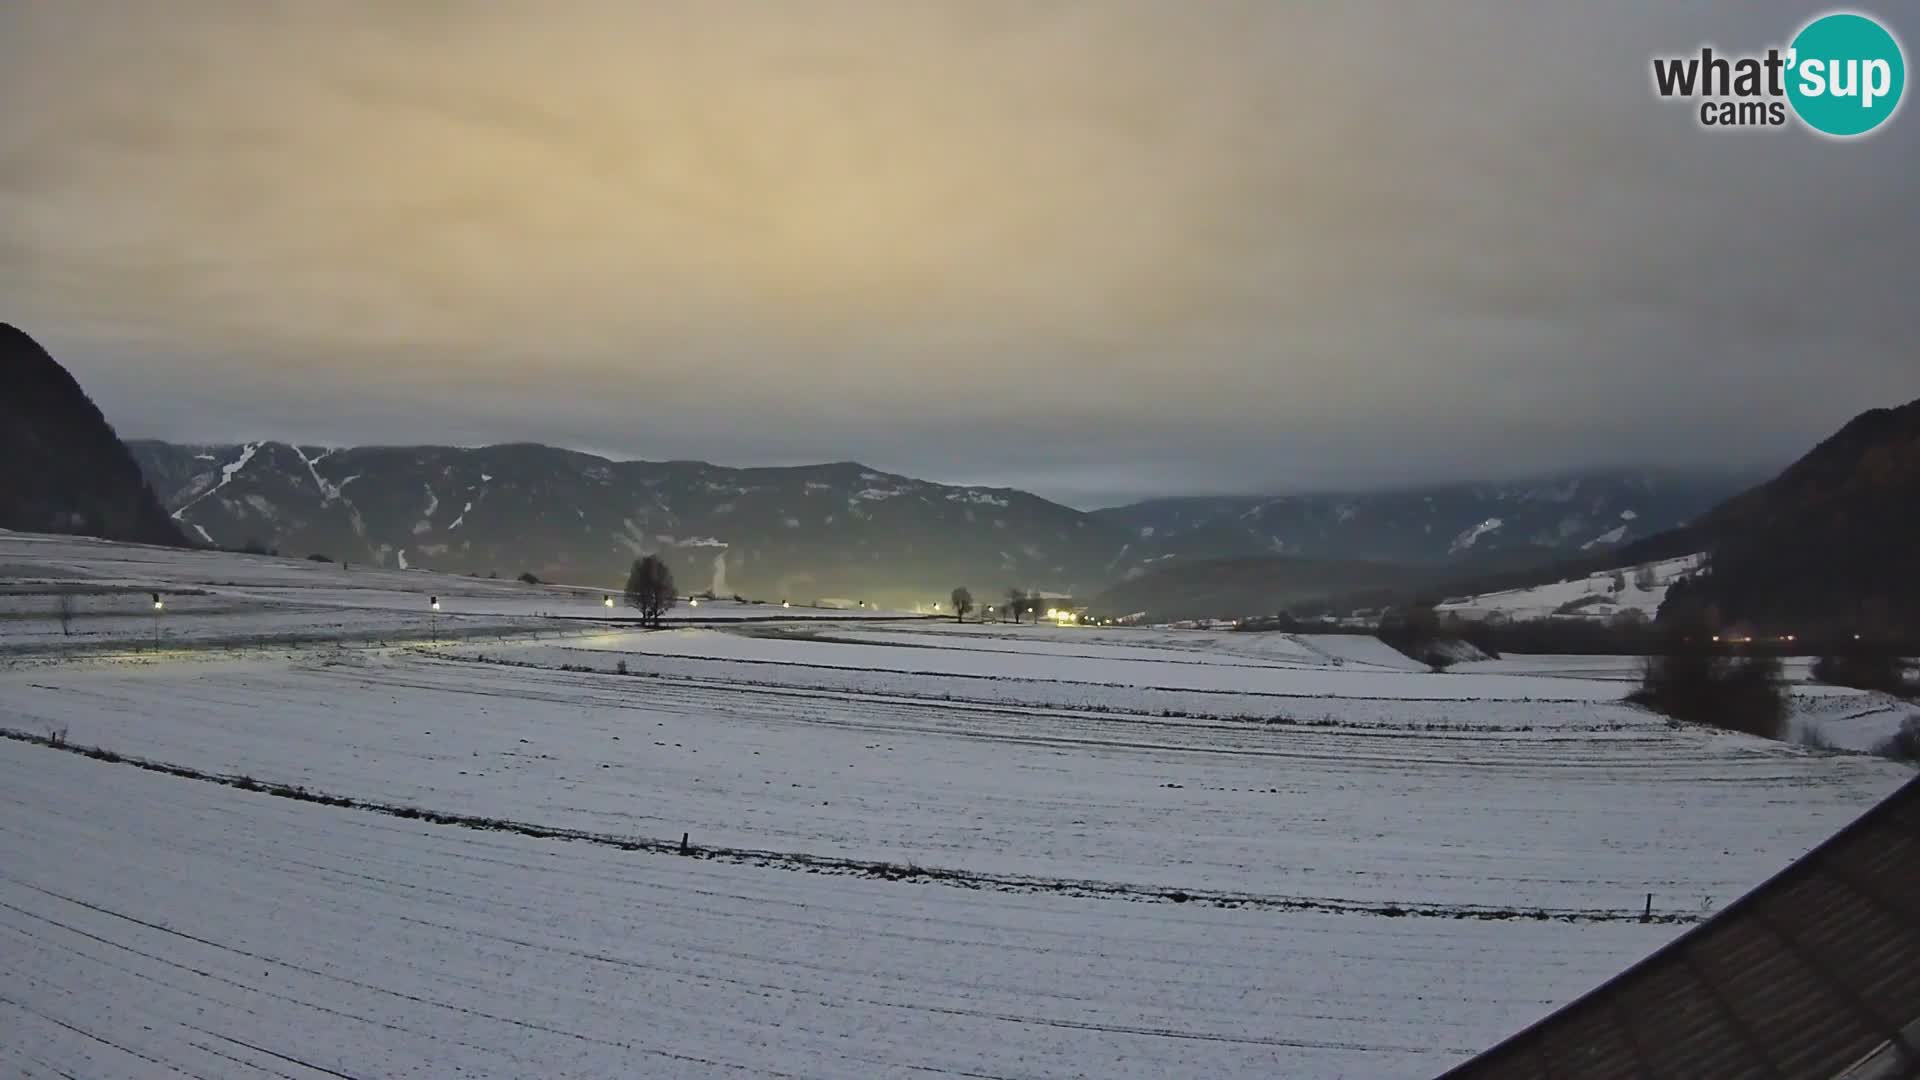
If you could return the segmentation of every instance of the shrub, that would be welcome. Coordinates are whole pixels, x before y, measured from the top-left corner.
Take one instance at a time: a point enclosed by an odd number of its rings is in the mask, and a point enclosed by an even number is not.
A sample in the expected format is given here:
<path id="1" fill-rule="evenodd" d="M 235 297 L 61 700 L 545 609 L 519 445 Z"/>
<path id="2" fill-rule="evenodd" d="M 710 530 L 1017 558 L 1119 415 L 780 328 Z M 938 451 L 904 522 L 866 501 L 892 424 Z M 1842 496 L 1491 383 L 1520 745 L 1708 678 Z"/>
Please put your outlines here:
<path id="1" fill-rule="evenodd" d="M 628 664 L 626 660 L 622 659 L 616 663 L 616 673 L 623 676 L 629 674 Z"/>
<path id="2" fill-rule="evenodd" d="M 1909 763 L 1920 764 L 1920 712 L 1906 718 L 1897 732 L 1876 746 L 1875 752 L 1881 756 Z"/>
<path id="3" fill-rule="evenodd" d="M 1822 752 L 1831 752 L 1837 749 L 1825 732 L 1816 726 L 1802 724 L 1794 733 L 1794 741 L 1803 747 Z"/>
<path id="4" fill-rule="evenodd" d="M 1769 738 L 1780 739 L 1785 729 L 1787 706 L 1779 659 L 1771 656 L 1727 654 L 1713 639 L 1704 626 L 1689 624 L 1668 627 L 1660 652 L 1646 657 L 1641 686 L 1627 699 L 1676 719 Z"/>
<path id="5" fill-rule="evenodd" d="M 540 579 L 530 571 L 526 571 L 518 575 L 518 580 L 523 583 L 531 585 L 538 585 L 542 583 Z"/>
<path id="6" fill-rule="evenodd" d="M 1833 685 L 1880 691 L 1908 698 L 1920 697 L 1920 680 L 1908 673 L 1906 661 L 1893 650 L 1875 648 L 1859 648 L 1820 656 L 1811 668 L 1815 680 Z"/>
<path id="7" fill-rule="evenodd" d="M 321 553 L 310 553 L 307 557 L 308 560 L 318 563 L 331 563 L 334 561 L 331 557 Z"/>

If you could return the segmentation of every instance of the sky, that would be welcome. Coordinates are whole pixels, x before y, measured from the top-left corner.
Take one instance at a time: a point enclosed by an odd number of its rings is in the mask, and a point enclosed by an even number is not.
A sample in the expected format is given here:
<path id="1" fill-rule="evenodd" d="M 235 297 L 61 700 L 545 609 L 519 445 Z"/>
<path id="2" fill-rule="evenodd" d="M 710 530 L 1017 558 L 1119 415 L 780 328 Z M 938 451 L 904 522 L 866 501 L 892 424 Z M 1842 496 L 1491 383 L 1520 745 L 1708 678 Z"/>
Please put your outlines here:
<path id="1" fill-rule="evenodd" d="M 892 0 L 213 2 L 98 4 L 27 0 L 0 8 L 0 311 L 68 365 L 124 435 L 213 442 L 265 437 L 323 444 L 544 442 L 624 457 L 770 465 L 848 459 L 932 480 L 1013 485 L 1086 507 L 1149 494 L 1294 491 L 1501 478 L 1594 464 L 1783 464 L 1863 409 L 1920 398 L 1919 117 L 1909 104 L 1873 136 L 1841 143 L 1798 128 L 1714 134 L 1650 88 L 1652 55 L 1779 46 L 1821 8 L 1748 0 L 1682 5 Z M 1888 8 L 1890 26 L 1920 42 L 1920 12 Z"/>

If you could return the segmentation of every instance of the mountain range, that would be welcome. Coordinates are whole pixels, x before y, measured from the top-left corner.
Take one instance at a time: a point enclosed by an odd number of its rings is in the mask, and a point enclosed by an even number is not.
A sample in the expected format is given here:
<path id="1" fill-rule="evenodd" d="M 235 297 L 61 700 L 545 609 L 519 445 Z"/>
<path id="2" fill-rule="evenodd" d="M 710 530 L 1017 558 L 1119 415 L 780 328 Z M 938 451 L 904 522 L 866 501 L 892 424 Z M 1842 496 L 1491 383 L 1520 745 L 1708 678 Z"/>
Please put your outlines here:
<path id="1" fill-rule="evenodd" d="M 619 461 L 541 445 L 322 448 L 269 441 L 232 445 L 124 444 L 71 375 L 23 331 L 0 327 L 0 528 L 76 533 L 151 543 L 257 548 L 393 567 L 513 575 L 611 587 L 637 554 L 663 553 L 686 588 L 772 599 L 863 600 L 887 606 L 932 605 L 957 583 L 988 599 L 1007 586 L 1092 599 L 1095 610 L 1149 610 L 1166 617 L 1244 614 L 1359 595 L 1413 597 L 1529 586 L 1603 568 L 1705 553 L 1704 571 L 1669 588 L 1668 599 L 1705 605 L 1729 620 L 1846 630 L 1920 627 L 1920 402 L 1865 412 L 1771 480 L 1743 471 L 1589 470 L 1521 483 L 1431 486 L 1380 492 L 1152 499 L 1089 513 L 1015 489 L 933 483 L 850 463 L 738 469 L 699 462 Z"/>
<path id="2" fill-rule="evenodd" d="M 847 463 L 775 468 L 731 468 L 696 462 L 620 461 L 539 445 L 319 448 L 269 441 L 231 445 L 192 445 L 136 440 L 129 448 L 172 514 L 200 542 L 227 547 L 254 546 L 375 564 L 601 584 L 617 582 L 635 554 L 661 552 L 686 587 L 772 599 L 854 599 L 894 605 L 933 603 L 958 583 L 985 597 L 1010 586 L 1083 596 L 1179 563 L 1260 553 L 1331 559 L 1475 565 L 1497 552 L 1532 559 L 1609 547 L 1680 524 L 1741 486 L 1738 475 L 1622 470 L 1550 477 L 1532 484 L 1443 486 L 1390 493 L 1157 500 L 1087 513 L 1014 489 L 938 484 Z"/>

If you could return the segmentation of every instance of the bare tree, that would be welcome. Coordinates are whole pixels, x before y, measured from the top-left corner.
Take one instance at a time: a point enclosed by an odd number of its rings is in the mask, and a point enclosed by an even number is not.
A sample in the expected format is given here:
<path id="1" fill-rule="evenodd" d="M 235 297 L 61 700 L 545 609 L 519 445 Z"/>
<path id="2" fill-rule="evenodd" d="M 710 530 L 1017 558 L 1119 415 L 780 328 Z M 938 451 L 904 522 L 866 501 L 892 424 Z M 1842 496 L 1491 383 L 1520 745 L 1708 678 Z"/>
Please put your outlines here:
<path id="1" fill-rule="evenodd" d="M 63 635 L 71 636 L 71 624 L 74 613 L 75 602 L 72 591 L 68 589 L 61 589 L 56 596 L 56 613 Z"/>
<path id="2" fill-rule="evenodd" d="M 974 602 L 971 592 L 965 586 L 954 588 L 950 597 L 958 622 L 964 622 L 965 616 L 973 610 Z"/>
<path id="3" fill-rule="evenodd" d="M 1642 591 L 1651 591 L 1657 587 L 1657 579 L 1655 571 L 1651 564 L 1641 564 L 1636 571 L 1634 579 L 1635 587 Z"/>
<path id="4" fill-rule="evenodd" d="M 1007 590 L 1006 594 L 1007 600 L 1006 609 L 1013 622 L 1018 623 L 1027 606 L 1027 595 L 1022 589 L 1015 587 Z"/>
<path id="5" fill-rule="evenodd" d="M 625 591 L 626 602 L 640 612 L 643 624 L 658 627 L 666 611 L 672 608 L 677 599 L 673 577 L 667 565 L 658 556 L 651 555 L 634 560 Z"/>

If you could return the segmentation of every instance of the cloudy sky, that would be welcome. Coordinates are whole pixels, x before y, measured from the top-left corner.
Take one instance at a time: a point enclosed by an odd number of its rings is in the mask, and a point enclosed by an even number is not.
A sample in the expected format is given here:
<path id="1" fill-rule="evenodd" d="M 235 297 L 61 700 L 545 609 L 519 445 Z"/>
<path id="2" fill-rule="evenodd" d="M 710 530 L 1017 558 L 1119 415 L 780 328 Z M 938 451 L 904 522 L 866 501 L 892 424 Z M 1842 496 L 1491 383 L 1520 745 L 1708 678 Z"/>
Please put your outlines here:
<path id="1" fill-rule="evenodd" d="M 746 464 L 848 459 L 935 479 L 1019 485 L 1084 505 L 1143 493 L 1304 489 L 1504 476 L 1604 462 L 1760 463 L 1786 460 L 1863 408 L 1920 397 L 1919 120 L 1909 106 L 1876 136 L 1841 144 L 1797 130 L 1711 135 L 1685 105 L 1652 98 L 1651 55 L 1782 44 L 1816 9 L 1769 2 L 1550 5 L 1022 2 L 298 2 L 124 4 L 27 0 L 0 11 L 0 311 L 72 368 L 124 434 L 207 441 L 267 437 L 322 443 L 543 441 L 625 456 Z"/>

